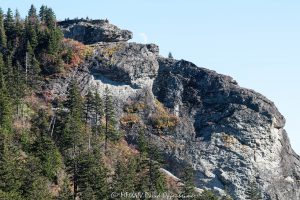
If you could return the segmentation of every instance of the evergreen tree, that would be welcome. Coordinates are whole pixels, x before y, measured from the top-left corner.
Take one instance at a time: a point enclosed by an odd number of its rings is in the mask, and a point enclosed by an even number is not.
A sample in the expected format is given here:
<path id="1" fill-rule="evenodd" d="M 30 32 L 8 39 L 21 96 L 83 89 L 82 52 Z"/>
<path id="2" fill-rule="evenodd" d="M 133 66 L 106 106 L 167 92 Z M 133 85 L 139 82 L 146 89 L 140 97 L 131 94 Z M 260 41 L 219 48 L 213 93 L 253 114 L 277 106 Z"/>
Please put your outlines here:
<path id="1" fill-rule="evenodd" d="M 34 25 L 38 23 L 38 18 L 36 9 L 33 4 L 32 6 L 31 4 L 31 6 L 28 12 L 28 19 L 30 24 L 34 24 Z"/>
<path id="2" fill-rule="evenodd" d="M 46 13 L 47 7 L 44 5 L 43 4 L 40 8 L 39 15 L 41 21 L 44 22 L 45 22 L 46 18 Z"/>
<path id="3" fill-rule="evenodd" d="M 161 156 L 156 147 L 152 146 L 150 146 L 148 151 L 149 159 L 148 164 L 149 162 L 148 168 L 149 166 L 150 187 L 150 191 L 160 193 L 162 193 L 166 191 L 166 186 L 165 177 L 160 170 L 161 166 Z"/>
<path id="4" fill-rule="evenodd" d="M 15 48 L 18 48 L 21 44 L 21 42 L 22 38 L 21 40 L 23 30 L 23 26 L 20 14 L 18 10 L 19 9 L 16 9 L 15 14 L 15 38 L 16 36 L 15 43 Z"/>
<path id="5" fill-rule="evenodd" d="M 20 172 L 18 166 L 17 168 L 18 163 L 16 161 L 16 157 L 10 146 L 11 146 L 11 137 L 0 131 L 0 190 L 4 191 L 5 192 L 18 192 L 21 186 L 20 176 Z"/>
<path id="6" fill-rule="evenodd" d="M 143 129 L 141 129 L 138 136 L 138 148 L 140 152 L 140 158 L 143 159 L 148 156 L 147 154 L 147 150 L 148 146 L 146 145 L 148 145 L 146 141 L 145 134 L 145 130 Z"/>
<path id="7" fill-rule="evenodd" d="M 5 34 L 6 32 L 7 40 L 7 44 L 9 45 L 7 45 L 11 50 L 13 46 L 13 41 L 15 37 L 15 26 L 13 14 L 12 10 L 9 8 L 8 8 L 6 16 L 4 20 Z"/>
<path id="8" fill-rule="evenodd" d="M 262 196 L 260 189 L 258 187 L 257 183 L 255 181 L 251 181 L 248 188 L 247 189 L 245 193 L 246 195 L 246 199 L 253 200 L 261 200 L 263 199 Z"/>
<path id="9" fill-rule="evenodd" d="M 74 195 L 74 199 L 76 199 L 78 195 L 78 181 L 79 171 L 78 167 L 79 167 L 78 161 L 84 142 L 85 136 L 84 132 L 83 113 L 83 101 L 76 83 L 77 82 L 73 81 L 70 86 L 68 99 L 67 104 L 68 109 L 69 107 L 69 112 L 66 121 L 63 133 L 63 144 L 66 155 L 68 159 L 68 166 L 69 170 L 72 174 L 73 187 Z"/>
<path id="10" fill-rule="evenodd" d="M 92 188 L 91 186 L 87 185 L 87 187 L 82 191 L 81 198 L 79 199 L 84 200 L 97 200 L 95 194 L 95 193 Z"/>
<path id="11" fill-rule="evenodd" d="M 4 73 L 5 73 L 4 71 L 5 65 L 3 60 L 3 56 L 0 52 L 0 90 L 5 89 L 6 87 Z"/>
<path id="12" fill-rule="evenodd" d="M 201 194 L 199 198 L 196 199 L 203 200 L 217 200 L 219 199 L 215 194 L 210 191 L 206 190 L 204 190 Z"/>
<path id="13" fill-rule="evenodd" d="M 88 150 L 92 149 L 91 148 L 91 146 L 92 132 L 91 134 L 92 126 L 92 115 L 94 110 L 93 105 L 94 107 L 94 98 L 93 93 L 89 90 L 86 96 L 85 95 L 85 100 L 84 105 L 85 103 L 85 114 L 86 132 L 88 135 Z"/>
<path id="14" fill-rule="evenodd" d="M 178 199 L 183 199 L 187 196 L 194 196 L 196 194 L 195 191 L 194 177 L 192 168 L 188 166 L 186 166 L 183 171 L 182 178 L 181 178 L 184 182 L 184 184 L 182 188 L 181 189 L 181 195 L 184 198 L 180 198 Z"/>
<path id="15" fill-rule="evenodd" d="M 116 124 L 115 113 L 112 97 L 109 89 L 106 86 L 104 94 L 104 102 L 105 120 L 105 152 L 107 149 L 107 145 L 108 139 L 115 141 L 119 139 L 120 137 L 119 133 L 117 130 Z"/>
<path id="16" fill-rule="evenodd" d="M 78 159 L 78 182 L 79 191 L 82 193 L 89 191 L 91 186 L 91 188 L 96 199 L 107 199 L 109 195 L 108 194 L 108 183 L 107 181 L 108 177 L 107 170 L 103 164 L 101 154 L 96 150 L 93 151 L 86 154 L 81 154 L 79 158 Z"/>
<path id="17" fill-rule="evenodd" d="M 38 60 L 36 58 L 32 47 L 31 46 L 30 42 L 28 40 L 27 44 L 26 59 L 26 77 L 27 85 L 32 88 L 36 88 L 37 87 L 37 83 L 39 79 L 39 74 L 41 71 Z"/>
<path id="18" fill-rule="evenodd" d="M 11 134 L 12 132 L 12 118 L 13 120 L 12 112 L 12 108 L 11 101 L 8 95 L 6 88 L 2 88 L 0 91 L 0 132 L 2 132 L 6 134 Z"/>
<path id="19" fill-rule="evenodd" d="M 29 44 L 31 49 L 32 47 L 32 52 L 34 51 L 38 44 L 38 37 L 36 27 L 36 25 L 31 22 L 28 17 L 27 17 L 25 21 L 25 30 L 27 42 L 27 43 L 26 47 L 28 52 Z"/>
<path id="20" fill-rule="evenodd" d="M 94 96 L 94 104 L 93 108 L 94 106 L 95 118 L 95 129 L 96 135 L 97 135 L 103 131 L 101 131 L 102 123 L 102 119 L 104 114 L 103 107 L 103 102 L 98 92 L 96 92 Z"/>
<path id="21" fill-rule="evenodd" d="M 53 199 L 50 194 L 48 186 L 47 187 L 48 180 L 42 177 L 39 177 L 35 179 L 32 184 L 32 188 L 30 189 L 28 199 L 32 199 L 49 200 Z"/>
<path id="22" fill-rule="evenodd" d="M 50 8 L 45 8 L 44 14 L 45 22 L 48 28 L 51 29 L 55 29 L 56 27 L 56 18 L 54 13 L 52 9 Z"/>
<path id="23" fill-rule="evenodd" d="M 58 200 L 73 200 L 72 190 L 71 192 L 70 188 L 70 184 L 67 178 L 65 178 L 63 183 L 61 191 L 59 193 Z"/>
<path id="24" fill-rule="evenodd" d="M 8 93 L 10 96 L 11 97 L 15 93 L 14 88 L 15 84 L 14 79 L 14 70 L 12 64 L 12 57 L 13 56 L 10 55 L 6 56 L 6 58 L 5 67 L 3 73 L 4 71 L 5 83 L 6 81 L 6 86 Z"/>
<path id="25" fill-rule="evenodd" d="M 148 158 L 142 157 L 140 157 L 139 162 L 140 169 L 139 167 L 138 172 L 138 173 L 143 174 L 140 178 L 140 182 L 138 186 L 137 185 L 138 191 L 156 193 L 162 193 L 166 191 L 166 182 L 165 177 L 161 171 L 160 172 L 161 164 L 161 156 L 156 147 L 154 146 L 149 145 L 149 143 L 146 143 L 146 147 L 144 148 L 148 151 L 144 154 L 149 156 Z"/>
<path id="26" fill-rule="evenodd" d="M 119 194 L 123 192 L 128 192 L 130 193 L 135 191 L 135 183 L 136 179 L 135 175 L 136 167 L 136 160 L 134 159 L 130 159 L 128 163 L 126 163 L 123 161 L 118 161 L 117 164 L 115 171 L 115 173 L 113 179 L 113 184 L 112 188 L 113 192 L 119 193 Z"/>
<path id="27" fill-rule="evenodd" d="M 6 35 L 3 20 L 4 22 L 4 17 L 2 9 L 0 7 L 0 48 L 3 47 L 5 48 L 7 43 L 7 39 Z"/>

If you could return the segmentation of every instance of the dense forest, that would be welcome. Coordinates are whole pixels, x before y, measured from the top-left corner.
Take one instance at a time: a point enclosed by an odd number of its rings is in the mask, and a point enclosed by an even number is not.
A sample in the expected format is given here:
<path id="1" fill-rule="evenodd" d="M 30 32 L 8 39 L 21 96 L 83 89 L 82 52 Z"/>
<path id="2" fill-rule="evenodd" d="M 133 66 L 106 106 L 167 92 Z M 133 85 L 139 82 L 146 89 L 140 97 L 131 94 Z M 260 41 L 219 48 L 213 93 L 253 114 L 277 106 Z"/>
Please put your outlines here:
<path id="1" fill-rule="evenodd" d="M 48 102 L 43 93 L 43 84 L 50 77 L 64 72 L 71 67 L 79 67 L 92 52 L 91 47 L 69 39 L 65 39 L 57 23 L 55 15 L 52 9 L 46 6 L 42 6 L 39 11 L 32 5 L 26 17 L 22 19 L 17 9 L 14 13 L 10 8 L 5 14 L 0 8 L 0 199 L 10 200 L 33 199 L 39 200 L 56 199 L 62 200 L 75 199 L 89 200 L 96 199 L 129 199 L 133 196 L 112 196 L 111 194 L 131 193 L 136 192 L 141 195 L 139 199 L 152 199 L 145 194 L 174 193 L 175 189 L 171 187 L 165 175 L 160 169 L 164 167 L 163 157 L 153 144 L 145 139 L 144 127 L 140 127 L 140 133 L 135 151 L 127 151 L 128 146 L 123 138 L 125 133 L 120 126 L 120 122 L 116 115 L 114 100 L 109 89 L 105 89 L 105 94 L 100 96 L 96 91 L 88 91 L 83 97 L 75 80 L 69 85 L 67 98 L 58 99 L 54 102 Z M 183 183 L 175 193 L 180 194 L 179 199 L 203 199 L 207 200 L 220 199 L 206 189 L 200 196 L 195 190 L 193 172 L 187 167 L 182 178 Z M 249 196 L 255 193 L 250 191 Z M 222 199 L 230 199 L 228 196 Z"/>

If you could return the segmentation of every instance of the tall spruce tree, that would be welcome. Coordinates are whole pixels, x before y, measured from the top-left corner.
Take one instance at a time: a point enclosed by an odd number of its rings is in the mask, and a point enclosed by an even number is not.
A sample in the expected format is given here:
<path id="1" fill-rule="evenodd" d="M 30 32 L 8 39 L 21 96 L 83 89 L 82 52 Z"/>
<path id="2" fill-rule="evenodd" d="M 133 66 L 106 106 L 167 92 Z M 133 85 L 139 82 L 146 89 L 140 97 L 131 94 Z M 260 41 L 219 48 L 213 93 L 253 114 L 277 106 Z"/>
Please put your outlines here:
<path id="1" fill-rule="evenodd" d="M 105 121 L 105 151 L 107 150 L 107 146 L 108 140 L 116 141 L 120 138 L 120 134 L 116 126 L 117 124 L 115 116 L 115 110 L 112 97 L 110 90 L 109 90 L 107 86 L 105 89 L 104 96 L 104 103 Z"/>
<path id="2" fill-rule="evenodd" d="M 92 130 L 92 116 L 94 113 L 94 97 L 93 93 L 89 90 L 86 96 L 85 97 L 84 107 L 85 117 L 85 122 L 86 132 L 88 135 L 88 150 L 92 149 L 91 148 Z"/>
<path id="3" fill-rule="evenodd" d="M 136 167 L 136 160 L 134 159 L 130 159 L 127 163 L 124 161 L 119 160 L 117 163 L 114 176 L 113 179 L 113 183 L 112 188 L 113 192 L 115 192 L 119 194 L 127 192 L 132 193 L 135 191 L 135 181 L 137 181 L 135 175 Z M 128 198 L 123 198 L 126 199 Z"/>
<path id="4" fill-rule="evenodd" d="M 2 132 L 6 134 L 10 134 L 12 130 L 12 120 L 13 118 L 12 113 L 12 109 L 11 100 L 9 96 L 9 93 L 6 87 L 6 83 L 5 78 L 3 72 L 4 71 L 3 68 L 5 66 L 2 58 L 2 54 L 0 52 L 0 132 Z"/>
<path id="5" fill-rule="evenodd" d="M 15 24 L 12 10 L 9 8 L 8 8 L 4 21 L 5 32 L 7 37 L 7 44 L 8 44 L 7 46 L 11 51 L 13 47 L 13 44 L 15 36 Z"/>
<path id="6" fill-rule="evenodd" d="M 4 15 L 2 10 L 0 7 L 0 48 L 3 47 L 5 48 L 7 44 L 7 39 L 4 26 Z"/>
<path id="7" fill-rule="evenodd" d="M 102 98 L 100 96 L 98 92 L 95 92 L 94 97 L 94 104 L 95 120 L 95 131 L 96 135 L 100 135 L 98 134 L 102 132 L 102 120 L 104 115 L 103 104 Z"/>
<path id="8" fill-rule="evenodd" d="M 194 177 L 193 170 L 190 166 L 186 166 L 183 171 L 182 178 L 181 178 L 184 182 L 184 184 L 181 189 L 181 195 L 183 197 L 178 199 L 185 199 L 185 197 L 190 196 L 192 196 L 196 194 L 195 191 Z"/>
<path id="9" fill-rule="evenodd" d="M 78 159 L 84 144 L 85 136 L 84 131 L 85 133 L 85 127 L 83 121 L 83 100 L 80 94 L 79 89 L 76 82 L 72 81 L 70 85 L 69 94 L 67 104 L 68 109 L 69 107 L 69 112 L 66 121 L 63 133 L 63 144 L 68 160 L 68 167 L 71 174 L 72 172 L 72 178 L 74 195 L 74 199 L 76 199 L 78 195 L 78 178 L 79 174 L 78 169 Z"/>

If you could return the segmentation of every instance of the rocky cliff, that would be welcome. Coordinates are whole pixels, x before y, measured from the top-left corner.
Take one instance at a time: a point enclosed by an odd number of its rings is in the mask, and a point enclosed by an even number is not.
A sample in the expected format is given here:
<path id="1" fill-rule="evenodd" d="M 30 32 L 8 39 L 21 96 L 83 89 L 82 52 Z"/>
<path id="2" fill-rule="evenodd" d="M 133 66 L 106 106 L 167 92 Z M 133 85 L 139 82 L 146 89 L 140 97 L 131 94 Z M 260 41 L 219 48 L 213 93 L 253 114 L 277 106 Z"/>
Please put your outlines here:
<path id="1" fill-rule="evenodd" d="M 47 87 L 51 92 L 54 98 L 65 94 L 70 80 L 75 77 L 78 81 L 84 94 L 89 87 L 102 93 L 105 87 L 109 87 L 115 96 L 119 118 L 127 114 L 125 107 L 143 103 L 147 109 L 138 109 L 134 114 L 140 117 L 140 122 L 129 127 L 120 125 L 126 132 L 127 141 L 134 145 L 136 141 L 137 131 L 136 126 L 143 125 L 146 129 L 148 139 L 154 143 L 164 154 L 167 162 L 166 169 L 179 177 L 184 166 L 188 165 L 192 167 L 195 173 L 195 182 L 198 188 L 211 189 L 220 194 L 228 193 L 235 199 L 245 199 L 245 191 L 251 181 L 257 182 L 264 194 L 264 199 L 285 200 L 300 200 L 300 158 L 291 148 L 287 134 L 284 129 L 285 120 L 272 102 L 262 95 L 252 90 L 240 87 L 235 80 L 228 76 L 222 75 L 210 70 L 198 67 L 190 62 L 183 60 L 168 59 L 160 56 L 158 46 L 151 44 L 139 44 L 126 42 L 133 37 L 131 32 L 120 29 L 106 21 L 77 21 L 60 22 L 66 38 L 71 38 L 90 45 L 94 50 L 93 56 L 77 69 L 73 69 L 66 75 L 49 80 Z M 159 111 L 160 105 L 168 113 L 179 120 L 176 125 L 155 127 L 150 121 Z"/>

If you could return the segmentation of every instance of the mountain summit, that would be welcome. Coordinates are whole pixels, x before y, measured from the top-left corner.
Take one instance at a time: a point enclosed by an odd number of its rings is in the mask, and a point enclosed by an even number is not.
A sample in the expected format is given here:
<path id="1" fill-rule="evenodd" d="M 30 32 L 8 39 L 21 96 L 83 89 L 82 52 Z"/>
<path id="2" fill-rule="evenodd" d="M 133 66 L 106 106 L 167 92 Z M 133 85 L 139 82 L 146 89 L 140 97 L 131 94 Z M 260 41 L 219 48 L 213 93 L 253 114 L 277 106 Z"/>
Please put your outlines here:
<path id="1" fill-rule="evenodd" d="M 240 87 L 234 79 L 207 69 L 199 67 L 188 61 L 165 58 L 159 55 L 159 47 L 153 44 L 139 44 L 127 42 L 132 36 L 132 32 L 122 30 L 103 21 L 65 21 L 59 23 L 64 31 L 65 37 L 74 39 L 89 45 L 93 48 L 93 56 L 79 67 L 80 71 L 74 72 L 72 76 L 76 78 L 80 84 L 83 92 L 89 88 L 93 88 L 103 94 L 106 87 L 110 88 L 120 108 L 130 104 L 146 101 L 148 111 L 134 113 L 140 118 L 139 125 L 143 124 L 147 133 L 148 140 L 152 140 L 163 153 L 167 163 L 166 169 L 178 177 L 186 165 L 191 166 L 195 173 L 195 183 L 197 187 L 215 190 L 222 194 L 228 193 L 236 199 L 245 199 L 245 193 L 251 181 L 256 182 L 264 193 L 265 199 L 287 199 L 296 200 L 300 199 L 300 158 L 292 149 L 286 131 L 284 130 L 285 120 L 272 101 L 252 90 Z M 178 123 L 172 124 L 172 118 L 156 126 L 150 122 L 157 114 L 158 103 L 165 107 L 170 115 L 174 115 L 178 119 Z M 64 81 L 56 80 L 49 86 L 56 95 L 64 94 L 68 78 Z M 133 123 L 132 127 L 126 128 L 126 139 L 129 144 L 135 144 L 138 133 L 136 127 L 138 123 Z M 118 109 L 118 116 L 129 115 L 124 110 Z"/>
<path id="2" fill-rule="evenodd" d="M 141 44 L 129 42 L 133 35 L 131 31 L 121 29 L 105 20 L 74 19 L 57 22 L 53 9 L 43 5 L 39 11 L 32 5 L 26 17 L 23 20 L 17 10 L 14 14 L 10 8 L 4 15 L 0 8 L 0 199 L 11 200 L 51 200 L 55 199 L 64 200 L 141 199 L 155 198 L 159 199 L 236 200 L 252 199 L 283 200 L 300 200 L 300 158 L 292 149 L 285 129 L 285 120 L 272 101 L 252 90 L 240 87 L 234 79 L 211 70 L 199 67 L 188 61 L 175 59 L 170 55 L 168 59 L 160 55 L 158 46 L 154 44 Z"/>

